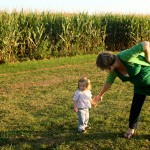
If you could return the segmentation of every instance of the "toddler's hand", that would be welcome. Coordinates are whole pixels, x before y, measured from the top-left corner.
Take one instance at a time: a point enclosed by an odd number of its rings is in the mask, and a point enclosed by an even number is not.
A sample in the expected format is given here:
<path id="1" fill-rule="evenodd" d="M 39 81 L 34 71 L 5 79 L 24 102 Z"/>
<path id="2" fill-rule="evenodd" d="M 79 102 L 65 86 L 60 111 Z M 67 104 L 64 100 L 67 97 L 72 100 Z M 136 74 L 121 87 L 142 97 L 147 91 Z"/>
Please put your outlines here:
<path id="1" fill-rule="evenodd" d="M 73 111 L 74 109 L 74 112 L 78 112 L 78 108 L 74 107 Z"/>

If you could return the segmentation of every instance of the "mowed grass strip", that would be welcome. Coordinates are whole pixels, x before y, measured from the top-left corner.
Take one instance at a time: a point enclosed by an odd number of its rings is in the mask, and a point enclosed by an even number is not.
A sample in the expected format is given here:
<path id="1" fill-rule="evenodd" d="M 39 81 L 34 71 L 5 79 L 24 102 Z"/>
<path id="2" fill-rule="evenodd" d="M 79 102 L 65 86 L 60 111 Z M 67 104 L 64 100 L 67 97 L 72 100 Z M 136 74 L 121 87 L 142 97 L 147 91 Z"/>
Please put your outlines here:
<path id="1" fill-rule="evenodd" d="M 81 56 L 61 58 L 40 61 L 1 65 L 0 68 L 0 141 L 0 149 L 45 149 L 68 150 L 84 149 L 88 150 L 107 149 L 116 149 L 120 150 L 131 149 L 135 149 L 146 150 L 150 148 L 149 140 L 150 130 L 149 128 L 150 118 L 149 112 L 150 108 L 150 100 L 147 96 L 142 112 L 139 124 L 138 132 L 138 136 L 130 140 L 122 138 L 123 133 L 125 132 L 128 126 L 128 118 L 133 92 L 133 86 L 129 83 L 123 83 L 118 79 L 109 91 L 104 97 L 103 103 L 102 101 L 97 108 L 91 108 L 90 113 L 90 122 L 92 129 L 85 134 L 77 134 L 77 116 L 73 111 L 73 104 L 72 99 L 74 92 L 77 88 L 77 80 L 82 76 L 86 76 L 91 80 L 92 86 L 92 94 L 96 95 L 103 83 L 107 74 L 99 70 L 95 65 L 96 55 L 84 55 L 86 56 Z"/>

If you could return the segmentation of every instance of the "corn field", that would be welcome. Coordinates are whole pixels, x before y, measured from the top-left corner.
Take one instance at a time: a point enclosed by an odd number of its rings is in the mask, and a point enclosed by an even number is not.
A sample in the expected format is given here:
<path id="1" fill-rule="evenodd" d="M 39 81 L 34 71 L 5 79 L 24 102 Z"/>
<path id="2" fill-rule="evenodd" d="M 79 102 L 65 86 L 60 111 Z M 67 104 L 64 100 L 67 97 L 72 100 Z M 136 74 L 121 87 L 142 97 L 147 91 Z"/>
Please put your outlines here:
<path id="1" fill-rule="evenodd" d="M 132 15 L 110 14 L 89 15 L 85 13 L 73 14 L 69 14 L 42 12 L 41 13 L 35 12 L 15 12 L 9 13 L 5 11 L 1 11 L 0 14 L 0 63 L 13 62 L 18 61 L 49 58 L 53 57 L 70 56 L 77 55 L 94 53 L 98 53 L 99 51 L 108 50 L 116 51 L 128 48 L 134 44 L 140 42 L 144 40 L 150 40 L 150 15 L 145 16 L 143 15 Z"/>

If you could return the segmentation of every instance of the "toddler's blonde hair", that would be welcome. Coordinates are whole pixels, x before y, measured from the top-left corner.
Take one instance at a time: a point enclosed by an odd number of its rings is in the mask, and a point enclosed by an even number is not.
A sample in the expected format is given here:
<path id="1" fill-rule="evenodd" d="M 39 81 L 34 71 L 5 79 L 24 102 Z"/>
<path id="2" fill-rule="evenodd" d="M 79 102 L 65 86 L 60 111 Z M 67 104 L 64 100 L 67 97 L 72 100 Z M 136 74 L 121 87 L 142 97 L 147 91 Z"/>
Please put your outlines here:
<path id="1" fill-rule="evenodd" d="M 91 84 L 90 80 L 86 77 L 83 77 L 79 79 L 78 82 L 78 90 L 79 88 L 79 83 L 83 83 L 83 81 L 86 85 L 86 88 L 89 90 L 91 90 Z"/>

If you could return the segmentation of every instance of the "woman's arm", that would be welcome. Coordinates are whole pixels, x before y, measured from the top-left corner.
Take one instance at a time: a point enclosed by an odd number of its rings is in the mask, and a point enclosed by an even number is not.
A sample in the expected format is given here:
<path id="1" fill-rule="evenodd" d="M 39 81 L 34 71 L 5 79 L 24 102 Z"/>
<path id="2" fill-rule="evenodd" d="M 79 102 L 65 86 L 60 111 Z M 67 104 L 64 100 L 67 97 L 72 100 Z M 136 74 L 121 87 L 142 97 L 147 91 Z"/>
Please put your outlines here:
<path id="1" fill-rule="evenodd" d="M 145 41 L 141 43 L 143 47 L 145 55 L 145 57 L 148 63 L 150 63 L 150 42 L 146 41 Z"/>
<path id="2" fill-rule="evenodd" d="M 112 83 L 104 83 L 104 85 L 103 85 L 101 90 L 98 95 L 99 97 L 103 97 L 105 93 L 106 91 L 107 93 L 107 90 L 111 87 Z"/>
<path id="3" fill-rule="evenodd" d="M 104 85 L 103 85 L 101 90 L 98 95 L 93 98 L 92 103 L 96 108 L 98 101 L 102 101 L 102 99 L 104 95 L 111 86 L 113 83 L 104 83 Z"/>
<path id="4" fill-rule="evenodd" d="M 111 86 L 114 82 L 117 76 L 115 72 L 116 71 L 113 71 L 109 73 L 104 84 L 103 85 L 98 95 L 93 98 L 92 103 L 96 108 L 98 101 L 102 101 L 102 98 L 105 93 Z"/>

